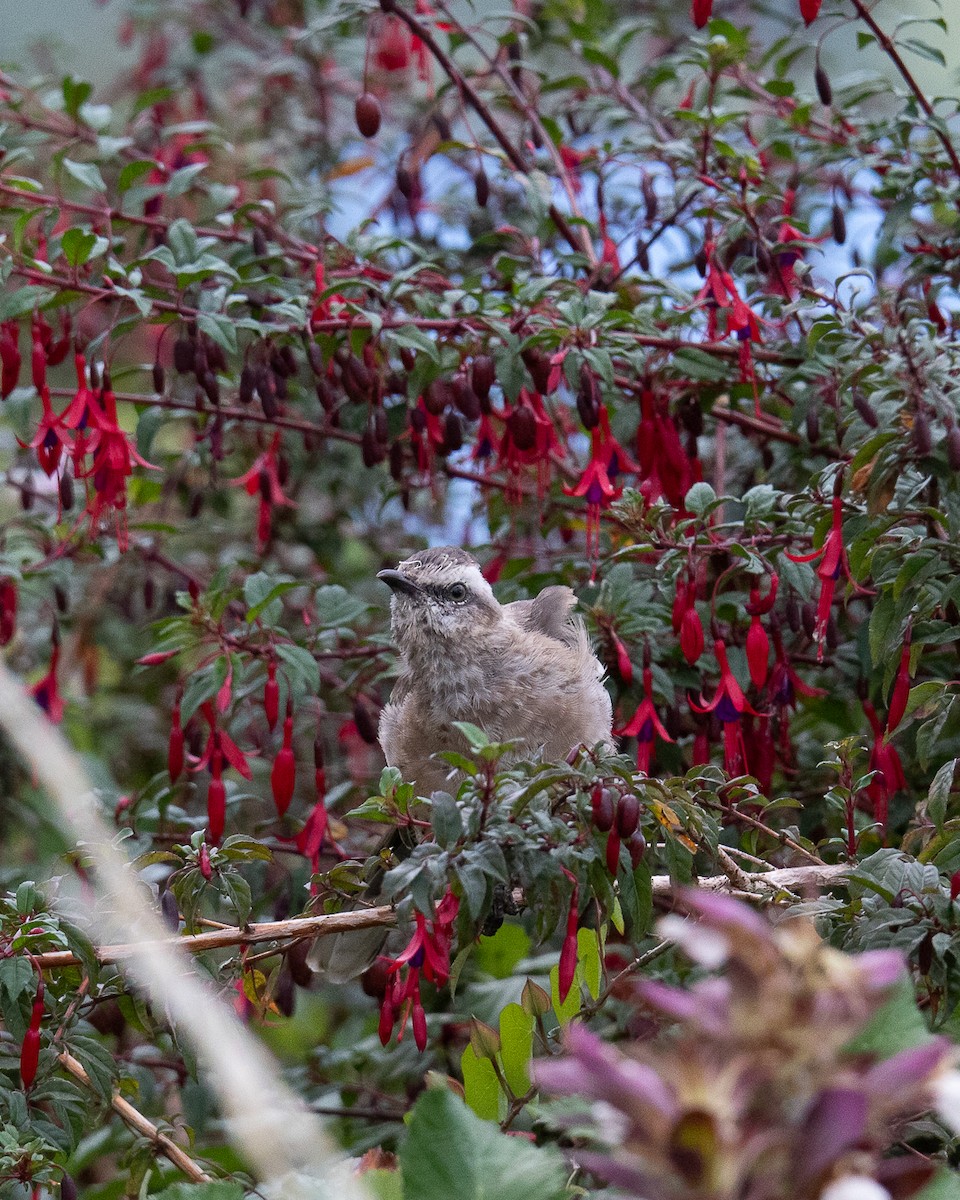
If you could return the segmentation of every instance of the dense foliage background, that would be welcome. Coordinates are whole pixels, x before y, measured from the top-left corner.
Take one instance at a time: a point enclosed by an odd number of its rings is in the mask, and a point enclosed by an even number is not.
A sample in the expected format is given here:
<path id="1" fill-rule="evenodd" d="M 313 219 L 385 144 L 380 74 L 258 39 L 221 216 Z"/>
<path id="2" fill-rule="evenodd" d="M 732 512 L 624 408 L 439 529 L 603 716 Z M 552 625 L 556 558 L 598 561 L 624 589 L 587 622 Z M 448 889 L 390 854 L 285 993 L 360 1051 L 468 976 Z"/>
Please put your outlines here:
<path id="1" fill-rule="evenodd" d="M 958 763 L 960 163 L 956 98 L 926 94 L 915 64 L 942 61 L 950 32 L 936 4 L 896 21 L 857 1 L 673 7 L 551 0 L 496 9 L 421 0 L 137 0 L 119 26 L 130 67 L 96 90 L 79 75 L 0 73 L 0 646 L 41 707 L 80 752 L 150 901 L 184 940 L 220 927 L 220 946 L 196 957 L 224 998 L 281 1058 L 292 1086 L 333 1128 L 380 1196 L 551 1197 L 614 1189 L 648 1197 L 954 1197 L 960 1024 Z M 92 941 L 86 855 L 63 835 L 29 769 L 4 747 L 0 769 L 0 1196 L 242 1195 L 251 1182 L 185 1041 Z M 609 678 L 623 754 L 497 769 L 503 750 L 471 728 L 461 790 L 423 803 L 381 759 L 375 729 L 395 668 L 380 570 L 422 545 L 467 545 L 505 602 L 560 581 L 574 586 Z M 384 866 L 376 904 L 395 903 L 399 926 L 363 981 L 338 985 L 311 976 L 301 915 L 350 909 Z M 376 851 L 386 822 L 417 846 L 405 859 Z M 283 922 L 254 945 L 245 925 Z M 172 1157 L 137 1112 L 182 1148 Z"/>

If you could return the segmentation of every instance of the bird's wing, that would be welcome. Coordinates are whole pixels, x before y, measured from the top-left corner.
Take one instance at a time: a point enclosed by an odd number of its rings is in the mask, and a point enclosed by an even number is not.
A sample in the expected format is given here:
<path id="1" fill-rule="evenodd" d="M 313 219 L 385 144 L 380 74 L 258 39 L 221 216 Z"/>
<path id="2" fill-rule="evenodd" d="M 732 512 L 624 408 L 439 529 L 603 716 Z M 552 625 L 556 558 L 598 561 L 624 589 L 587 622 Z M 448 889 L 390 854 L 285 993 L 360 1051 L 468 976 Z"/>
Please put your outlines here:
<path id="1" fill-rule="evenodd" d="M 577 622 L 571 620 L 572 610 L 576 603 L 576 596 L 570 587 L 559 585 L 547 587 L 532 599 L 513 602 L 504 606 L 504 612 L 524 629 L 541 633 L 569 646 L 579 643 L 580 635 Z"/>

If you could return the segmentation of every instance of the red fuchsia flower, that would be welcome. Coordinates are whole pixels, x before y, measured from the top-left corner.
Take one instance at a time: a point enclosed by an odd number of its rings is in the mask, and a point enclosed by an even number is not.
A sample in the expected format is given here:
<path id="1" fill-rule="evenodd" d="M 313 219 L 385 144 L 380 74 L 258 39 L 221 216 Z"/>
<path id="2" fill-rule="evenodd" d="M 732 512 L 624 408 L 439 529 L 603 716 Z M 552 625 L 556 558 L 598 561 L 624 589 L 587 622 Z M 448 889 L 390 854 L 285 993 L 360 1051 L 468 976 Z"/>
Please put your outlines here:
<path id="1" fill-rule="evenodd" d="M 617 275 L 622 270 L 617 245 L 609 235 L 606 216 L 601 212 L 599 220 L 601 239 L 601 264 L 610 268 L 613 274 Z"/>
<path id="2" fill-rule="evenodd" d="M 562 143 L 559 147 L 559 155 L 569 176 L 571 185 L 575 194 L 579 194 L 582 190 L 583 186 L 581 174 L 581 167 L 588 155 Z"/>
<path id="3" fill-rule="evenodd" d="M 775 623 L 772 629 L 774 652 L 774 665 L 770 675 L 768 694 L 772 706 L 780 709 L 795 708 L 797 695 L 809 697 L 821 697 L 827 695 L 827 690 L 806 684 L 792 666 L 784 648 L 779 628 Z"/>
<path id="4" fill-rule="evenodd" d="M 326 290 L 325 269 L 322 261 L 318 258 L 314 268 L 314 288 L 313 307 L 310 320 L 311 329 L 321 322 L 334 316 L 333 308 L 335 304 L 339 310 L 345 303 L 344 297 L 336 292 L 326 296 L 324 294 Z"/>
<path id="5" fill-rule="evenodd" d="M 128 436 L 119 426 L 115 394 L 107 387 L 100 393 L 99 400 L 91 394 L 86 409 L 92 431 L 86 448 L 92 456 L 91 465 L 84 471 L 77 470 L 78 477 L 89 479 L 92 484 L 92 495 L 88 494 L 86 509 L 91 531 L 96 531 L 105 513 L 113 509 L 117 515 L 117 536 L 119 550 L 126 550 L 128 542 L 125 511 L 127 479 L 131 476 L 134 463 L 149 469 L 158 469 L 140 456 L 133 447 Z"/>
<path id="6" fill-rule="evenodd" d="M 384 71 L 393 72 L 404 70 L 409 66 L 411 59 L 411 34 L 407 26 L 395 15 L 390 14 L 379 22 L 374 40 L 372 58 L 375 65 Z"/>
<path id="7" fill-rule="evenodd" d="M 713 0 L 692 0 L 691 15 L 697 29 L 705 27 L 711 16 Z"/>
<path id="8" fill-rule="evenodd" d="M 579 910 L 579 887 L 576 880 L 566 868 L 562 868 L 563 872 L 573 881 L 573 889 L 567 919 L 565 936 L 562 946 L 558 967 L 558 991 L 561 1004 L 567 999 L 576 972 L 578 947 L 577 933 Z"/>
<path id="9" fill-rule="evenodd" d="M 282 746 L 274 762 L 271 774 L 271 787 L 278 816 L 284 816 L 294 793 L 296 778 L 296 764 L 292 744 L 293 719 L 291 705 L 288 703 L 283 729 L 283 739 Z"/>
<path id="10" fill-rule="evenodd" d="M 717 639 L 714 644 L 715 655 L 721 672 L 721 677 L 714 699 L 707 704 L 701 692 L 699 703 L 689 700 L 694 711 L 703 714 L 714 712 L 723 727 L 725 769 L 729 775 L 741 774 L 747 759 L 741 722 L 744 712 L 759 717 L 759 713 L 750 706 L 729 666 L 725 644 L 722 639 Z"/>
<path id="11" fill-rule="evenodd" d="M 724 336 L 734 335 L 740 344 L 739 357 L 741 378 L 754 384 L 755 414 L 760 417 L 759 397 L 750 349 L 750 344 L 761 340 L 759 319 L 741 296 L 731 275 L 717 264 L 715 255 L 716 245 L 708 239 L 704 247 L 707 264 L 705 281 L 695 300 L 695 305 L 705 305 L 708 313 L 708 337 L 713 341 L 717 340 L 719 331 L 718 314 L 724 313 Z"/>
<path id="12" fill-rule="evenodd" d="M 18 602 L 18 591 L 15 582 L 8 578 L 2 578 L 0 582 L 0 647 L 6 646 L 12 640 L 16 627 L 16 621 Z"/>
<path id="13" fill-rule="evenodd" d="M 891 695 L 886 726 L 886 732 L 888 736 L 897 728 L 904 715 L 909 697 L 911 674 L 910 668 L 911 654 L 912 624 L 908 624 L 904 637 L 904 642 L 901 652 L 901 656 Z"/>
<path id="14" fill-rule="evenodd" d="M 281 435 L 276 432 L 268 449 L 257 458 L 245 474 L 231 481 L 233 485 L 242 485 L 250 496 L 259 494 L 259 504 L 257 530 L 258 551 L 262 553 L 270 539 L 273 508 L 278 506 L 295 507 L 294 502 L 288 499 L 283 492 L 279 475 L 279 454 Z"/>
<path id="15" fill-rule="evenodd" d="M 640 394 L 641 417 L 636 434 L 636 449 L 641 481 L 640 491 L 649 505 L 664 497 L 674 507 L 682 512 L 684 498 L 695 480 L 691 459 L 683 449 L 677 427 L 667 410 L 665 401 L 659 401 L 650 387 L 644 387 Z"/>
<path id="16" fill-rule="evenodd" d="M 695 606 L 698 590 L 695 575 L 691 569 L 685 582 L 678 579 L 672 613 L 672 623 L 674 632 L 678 634 L 682 653 L 689 664 L 695 664 L 704 650 L 704 634 L 701 620 Z"/>
<path id="17" fill-rule="evenodd" d="M 57 724 L 62 720 L 64 709 L 64 702 L 59 690 L 57 674 L 60 654 L 59 637 L 54 630 L 49 668 L 46 674 L 30 688 L 30 693 L 52 723 Z"/>
<path id="18" fill-rule="evenodd" d="M 18 385 L 21 364 L 21 356 L 18 343 L 19 337 L 19 323 L 13 319 L 0 323 L 0 400 L 5 400 Z"/>
<path id="19" fill-rule="evenodd" d="M 203 769 L 210 760 L 215 750 L 244 778 L 248 780 L 252 779 L 252 772 L 245 755 L 225 731 L 217 728 L 217 716 L 212 701 L 206 701 L 200 705 L 200 711 L 207 722 L 210 731 L 203 751 L 191 768 L 196 771 Z"/>
<path id="20" fill-rule="evenodd" d="M 49 389 L 44 385 L 39 391 L 42 407 L 41 419 L 34 437 L 27 443 L 19 443 L 23 446 L 36 450 L 38 464 L 48 477 L 52 477 L 58 468 L 64 448 L 69 445 L 69 437 L 65 434 L 63 419 L 52 407 Z"/>
<path id="21" fill-rule="evenodd" d="M 35 1080 L 39 1063 L 39 1056 L 41 1041 L 41 1026 L 45 1011 L 45 992 L 43 978 L 40 974 L 31 1011 L 31 1016 L 21 1048 L 19 1067 L 23 1090 L 30 1090 Z"/>
<path id="22" fill-rule="evenodd" d="M 497 466 L 516 480 L 524 466 L 536 466 L 538 495 L 545 496 L 549 486 L 552 457 L 564 457 L 566 452 L 543 402 L 541 394 L 522 387 L 515 406 L 506 406 L 502 414 L 505 424 L 504 432 L 497 449 Z M 518 489 L 512 495 L 508 488 L 507 499 L 520 498 Z"/>
<path id="23" fill-rule="evenodd" d="M 822 0 L 799 0 L 799 7 L 801 15 L 807 25 L 811 24 L 816 18 L 821 7 Z"/>
<path id="24" fill-rule="evenodd" d="M 872 804 L 874 818 L 885 833 L 889 809 L 889 803 L 896 793 L 906 787 L 906 781 L 900 757 L 894 746 L 887 739 L 887 732 L 874 707 L 869 701 L 863 700 L 863 707 L 874 735 L 869 757 L 869 770 L 876 772 L 866 790 Z M 889 728 L 889 714 L 886 727 Z"/>
<path id="25" fill-rule="evenodd" d="M 622 727 L 614 730 L 615 735 L 621 737 L 632 736 L 637 738 L 637 769 L 645 774 L 649 774 L 654 745 L 655 734 L 665 741 L 673 743 L 674 739 L 670 736 L 657 714 L 652 699 L 652 675 L 649 667 L 645 667 L 643 671 L 644 696 L 630 721 Z"/>
<path id="26" fill-rule="evenodd" d="M 225 807 L 226 801 L 225 786 L 222 776 L 224 763 L 217 733 L 214 733 L 210 761 L 211 775 L 207 796 L 207 831 L 210 842 L 214 845 L 219 845 L 225 828 Z"/>
<path id="27" fill-rule="evenodd" d="M 586 498 L 587 505 L 586 551 L 593 564 L 593 576 L 599 551 L 600 513 L 622 494 L 622 488 L 615 485 L 616 478 L 624 471 L 636 472 L 640 469 L 627 454 L 611 432 L 606 405 L 600 404 L 598 425 L 591 431 L 591 457 L 576 486 L 563 488 L 566 495 Z"/>
<path id="28" fill-rule="evenodd" d="M 415 913 L 416 929 L 408 945 L 387 967 L 388 976 L 395 976 L 387 987 L 381 1004 L 379 1035 L 383 1045 L 388 1044 L 398 1017 L 401 1022 L 397 1040 L 402 1042 L 407 1022 L 411 1016 L 416 1045 L 422 1052 L 427 1046 L 426 1018 L 420 995 L 420 974 L 437 986 L 443 986 L 449 977 L 453 927 L 459 907 L 459 899 L 448 889 L 435 911 L 432 922 L 419 912 Z"/>
<path id="29" fill-rule="evenodd" d="M 842 527 L 843 502 L 841 495 L 835 495 L 832 501 L 832 521 L 831 528 L 821 548 L 804 555 L 786 554 L 792 562 L 802 563 L 820 560 L 815 572 L 822 582 L 818 604 L 815 634 L 818 645 L 817 655 L 818 663 L 823 661 L 825 635 L 837 581 L 842 573 L 858 595 L 868 595 L 872 593 L 855 582 L 850 574 Z"/>
<path id="30" fill-rule="evenodd" d="M 751 617 L 751 622 L 746 641 L 746 653 L 751 680 L 758 687 L 762 687 L 767 678 L 770 644 L 768 636 L 760 620 L 761 615 L 770 611 L 775 601 L 778 587 L 778 576 L 772 572 L 770 589 L 766 597 L 762 598 L 758 587 L 752 587 L 746 610 Z"/>

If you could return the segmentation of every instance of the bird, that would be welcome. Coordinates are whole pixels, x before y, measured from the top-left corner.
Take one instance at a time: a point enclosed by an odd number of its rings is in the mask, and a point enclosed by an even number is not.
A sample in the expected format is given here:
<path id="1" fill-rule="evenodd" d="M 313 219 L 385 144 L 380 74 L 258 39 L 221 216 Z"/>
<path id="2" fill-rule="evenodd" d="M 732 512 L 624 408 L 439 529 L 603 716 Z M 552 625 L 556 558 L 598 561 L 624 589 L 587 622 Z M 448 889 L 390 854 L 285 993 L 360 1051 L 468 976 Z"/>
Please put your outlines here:
<path id="1" fill-rule="evenodd" d="M 583 621 L 572 613 L 577 598 L 568 586 L 549 586 L 533 598 L 500 605 L 474 556 L 454 546 L 427 548 L 376 576 L 391 589 L 391 632 L 400 654 L 400 669 L 393 692 L 380 717 L 379 739 L 388 765 L 393 766 L 424 796 L 450 783 L 451 768 L 439 755 L 446 750 L 464 752 L 468 745 L 454 723 L 469 721 L 495 742 L 515 741 L 507 760 L 532 759 L 560 760 L 578 745 L 612 749 L 612 705 L 603 681 L 604 668 L 593 653 Z"/>
<path id="2" fill-rule="evenodd" d="M 426 548 L 376 576 L 391 589 L 391 631 L 400 656 L 399 671 L 390 699 L 380 714 L 379 740 L 388 766 L 396 767 L 421 798 L 440 790 L 456 790 L 460 773 L 442 757 L 444 751 L 467 752 L 468 743 L 456 723 L 469 723 L 481 729 L 492 741 L 511 743 L 500 765 L 523 760 L 561 760 L 578 746 L 613 751 L 612 703 L 604 684 L 604 668 L 593 652 L 582 618 L 574 614 L 575 594 L 568 586 L 549 586 L 531 598 L 501 605 L 472 554 L 455 546 Z M 381 950 L 387 935 L 383 930 L 371 929 L 317 939 L 308 955 L 308 964 L 330 982 L 344 982 L 361 974 Z M 383 844 L 404 858 L 412 848 L 398 829 Z M 375 899 L 382 885 L 383 869 L 379 864 L 367 888 L 366 900 Z"/>

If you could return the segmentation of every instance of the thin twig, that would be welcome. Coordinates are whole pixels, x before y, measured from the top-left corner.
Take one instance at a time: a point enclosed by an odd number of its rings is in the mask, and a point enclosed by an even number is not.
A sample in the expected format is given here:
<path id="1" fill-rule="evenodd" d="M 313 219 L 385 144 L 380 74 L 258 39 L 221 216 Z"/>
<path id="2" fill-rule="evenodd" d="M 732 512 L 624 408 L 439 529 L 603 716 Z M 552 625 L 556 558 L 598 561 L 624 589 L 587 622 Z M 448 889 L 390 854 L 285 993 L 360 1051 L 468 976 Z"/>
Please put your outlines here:
<path id="1" fill-rule="evenodd" d="M 861 20 L 866 24 L 913 94 L 922 110 L 931 122 L 931 130 L 943 146 L 955 174 L 960 180 L 960 156 L 947 135 L 936 126 L 937 117 L 932 106 L 902 58 L 892 40 L 878 24 L 871 10 L 863 0 L 853 0 L 853 4 Z"/>

